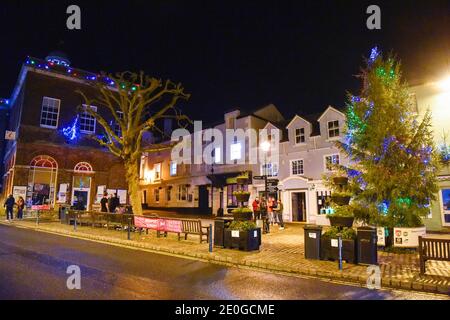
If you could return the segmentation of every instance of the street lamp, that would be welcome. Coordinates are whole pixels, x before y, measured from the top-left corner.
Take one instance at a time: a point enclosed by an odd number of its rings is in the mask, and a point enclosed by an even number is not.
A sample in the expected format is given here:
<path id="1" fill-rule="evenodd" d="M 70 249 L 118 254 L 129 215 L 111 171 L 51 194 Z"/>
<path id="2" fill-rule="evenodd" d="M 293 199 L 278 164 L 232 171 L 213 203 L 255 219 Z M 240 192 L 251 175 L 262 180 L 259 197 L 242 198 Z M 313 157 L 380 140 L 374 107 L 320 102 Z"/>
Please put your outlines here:
<path id="1" fill-rule="evenodd" d="M 264 173 L 265 191 L 265 199 L 267 202 L 268 195 L 267 176 L 267 154 L 270 149 L 270 142 L 268 141 L 263 141 L 260 145 L 260 146 L 264 153 Z"/>
<path id="2" fill-rule="evenodd" d="M 448 77 L 438 82 L 438 84 L 439 88 L 443 90 L 445 92 L 450 92 L 450 76 L 448 76 Z"/>

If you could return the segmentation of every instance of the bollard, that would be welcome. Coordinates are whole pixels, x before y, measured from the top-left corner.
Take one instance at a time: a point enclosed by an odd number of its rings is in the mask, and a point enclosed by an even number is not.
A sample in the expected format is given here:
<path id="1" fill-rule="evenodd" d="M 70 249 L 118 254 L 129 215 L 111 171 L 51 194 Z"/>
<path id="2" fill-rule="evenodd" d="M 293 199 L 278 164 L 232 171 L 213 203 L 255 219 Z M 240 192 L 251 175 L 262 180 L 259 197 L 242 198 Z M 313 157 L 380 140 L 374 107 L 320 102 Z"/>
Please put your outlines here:
<path id="1" fill-rule="evenodd" d="M 339 266 L 339 270 L 342 270 L 342 241 L 342 237 L 339 233 L 338 238 L 338 245 L 339 257 L 338 262 Z"/>
<path id="2" fill-rule="evenodd" d="M 78 230 L 77 229 L 77 214 L 74 214 L 74 231 Z"/>
<path id="3" fill-rule="evenodd" d="M 210 226 L 209 231 L 209 252 L 212 252 L 213 250 L 213 246 L 212 231 L 212 224 L 208 225 Z"/>
<path id="4" fill-rule="evenodd" d="M 128 222 L 127 235 L 127 239 L 130 240 L 130 236 L 131 224 L 131 219 L 132 218 L 128 217 Z"/>
<path id="5" fill-rule="evenodd" d="M 39 225 L 39 210 L 37 210 L 36 217 L 36 225 Z"/>

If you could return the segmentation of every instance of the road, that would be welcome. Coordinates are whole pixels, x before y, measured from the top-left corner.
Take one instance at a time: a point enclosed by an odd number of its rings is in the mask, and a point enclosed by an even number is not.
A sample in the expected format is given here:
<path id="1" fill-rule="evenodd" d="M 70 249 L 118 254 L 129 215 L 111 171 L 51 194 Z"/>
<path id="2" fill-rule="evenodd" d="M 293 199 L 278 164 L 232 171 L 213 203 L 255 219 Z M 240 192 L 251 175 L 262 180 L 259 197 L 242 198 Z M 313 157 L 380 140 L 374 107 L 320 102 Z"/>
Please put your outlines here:
<path id="1" fill-rule="evenodd" d="M 413 292 L 385 290 L 375 290 L 312 279 L 273 274 L 211 264 L 193 260 L 136 250 L 99 243 L 0 225 L 0 299 L 287 299 L 433 299 L 446 297 Z M 69 276 L 66 272 L 69 265 L 79 265 L 81 272 L 81 290 L 69 290 L 65 284 Z"/>

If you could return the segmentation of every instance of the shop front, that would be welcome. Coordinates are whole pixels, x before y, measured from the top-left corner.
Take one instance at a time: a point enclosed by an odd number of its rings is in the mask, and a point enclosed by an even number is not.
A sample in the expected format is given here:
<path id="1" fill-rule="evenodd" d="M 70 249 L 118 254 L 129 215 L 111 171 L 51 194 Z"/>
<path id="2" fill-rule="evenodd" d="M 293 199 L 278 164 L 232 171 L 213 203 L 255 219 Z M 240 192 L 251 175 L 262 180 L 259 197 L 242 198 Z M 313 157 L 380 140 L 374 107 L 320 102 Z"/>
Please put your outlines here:
<path id="1" fill-rule="evenodd" d="M 26 206 L 30 208 L 39 206 L 41 208 L 49 208 L 54 206 L 56 193 L 55 192 L 58 170 L 58 165 L 55 159 L 49 156 L 41 155 L 41 156 L 34 157 L 30 164 L 30 168 L 28 174 L 28 182 L 26 194 Z"/>

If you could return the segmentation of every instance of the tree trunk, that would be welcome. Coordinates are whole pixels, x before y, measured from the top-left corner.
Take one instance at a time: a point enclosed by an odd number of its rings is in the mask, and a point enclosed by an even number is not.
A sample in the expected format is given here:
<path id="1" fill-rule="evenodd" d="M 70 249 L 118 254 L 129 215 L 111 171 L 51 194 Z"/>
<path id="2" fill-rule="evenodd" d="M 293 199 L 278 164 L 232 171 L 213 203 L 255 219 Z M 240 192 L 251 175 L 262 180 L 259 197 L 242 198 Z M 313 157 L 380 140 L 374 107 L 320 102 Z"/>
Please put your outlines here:
<path id="1" fill-rule="evenodd" d="M 128 185 L 128 190 L 131 204 L 134 215 L 142 215 L 142 207 L 140 191 L 139 182 L 139 173 L 138 168 L 137 161 L 128 160 L 124 162 L 126 173 L 126 178 Z"/>

